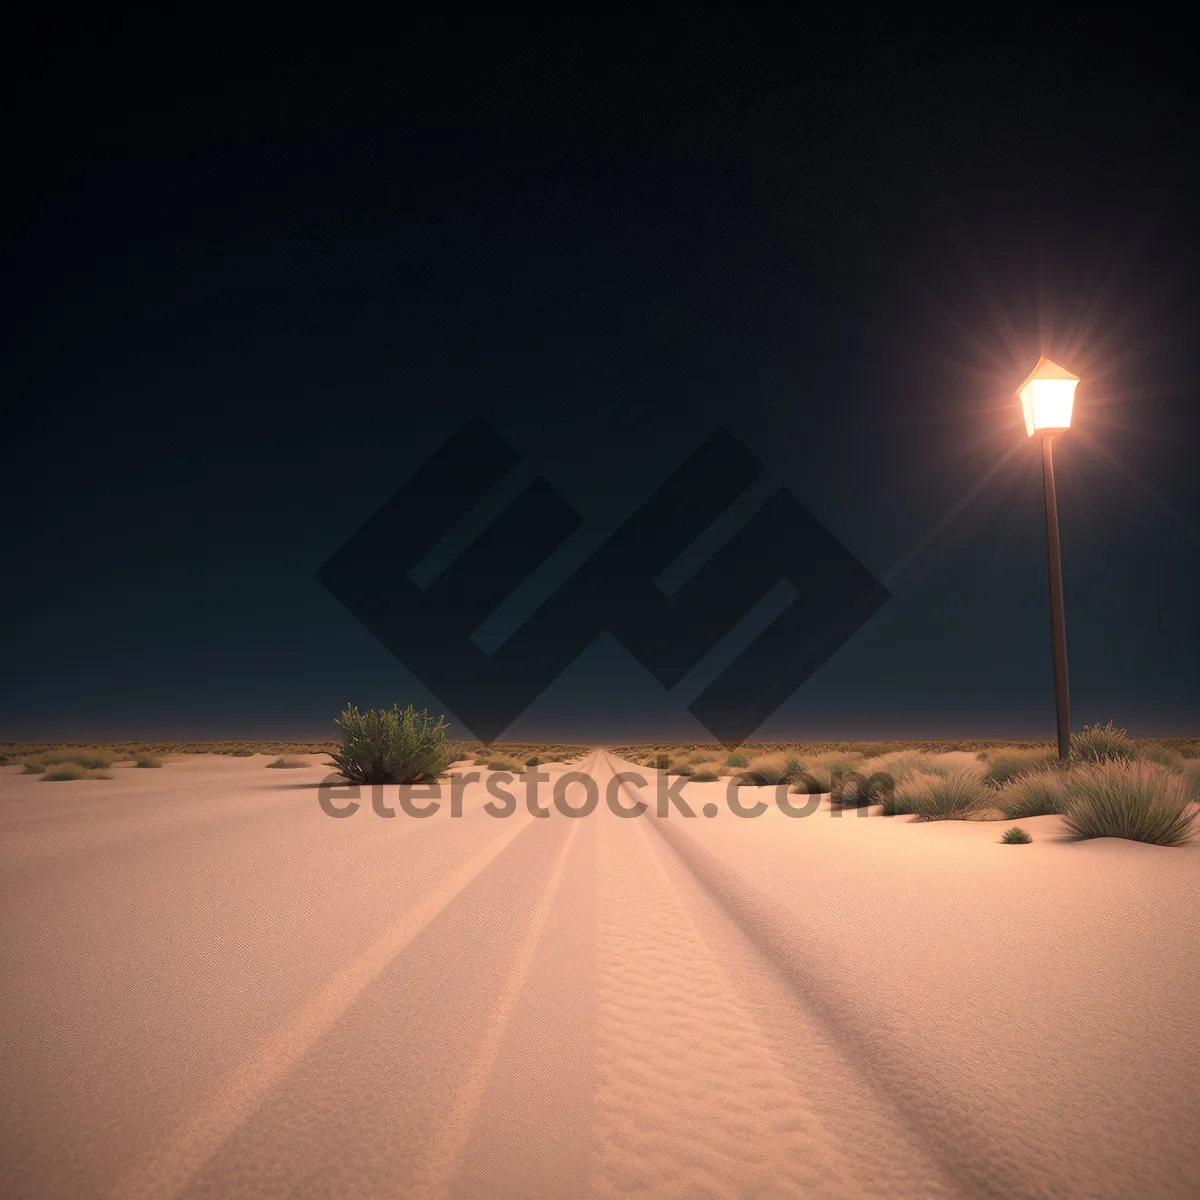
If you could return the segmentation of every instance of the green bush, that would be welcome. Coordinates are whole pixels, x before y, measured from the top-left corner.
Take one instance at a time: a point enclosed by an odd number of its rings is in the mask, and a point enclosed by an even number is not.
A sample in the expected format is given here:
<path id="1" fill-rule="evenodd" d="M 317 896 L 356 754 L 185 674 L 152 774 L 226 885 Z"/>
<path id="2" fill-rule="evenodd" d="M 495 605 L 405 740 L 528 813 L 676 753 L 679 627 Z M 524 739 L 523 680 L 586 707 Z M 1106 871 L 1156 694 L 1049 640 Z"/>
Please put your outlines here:
<path id="1" fill-rule="evenodd" d="M 1026 831 L 1018 826 L 1014 826 L 1006 831 L 1003 835 L 1001 841 L 1006 844 L 1029 844 L 1033 840 L 1030 834 Z"/>
<path id="2" fill-rule="evenodd" d="M 431 718 L 426 710 L 419 712 L 411 705 L 402 710 L 394 705 L 392 710 L 369 710 L 363 713 L 351 704 L 336 722 L 343 730 L 340 748 L 330 754 L 334 765 L 350 782 L 412 784 L 436 780 L 453 760 L 456 747 L 448 742 L 445 717 Z"/>
<path id="3" fill-rule="evenodd" d="M 281 757 L 265 765 L 269 768 L 284 769 L 291 769 L 308 767 L 310 764 L 305 760 Z"/>
<path id="4" fill-rule="evenodd" d="M 1069 772 L 1055 767 L 1027 771 L 1016 776 L 1002 786 L 995 802 L 1007 819 L 1019 819 L 1047 815 L 1060 814 L 1064 811 L 1068 797 Z"/>
<path id="5" fill-rule="evenodd" d="M 895 790 L 917 815 L 930 818 L 949 819 L 961 818 L 995 803 L 994 791 L 985 784 L 977 773 L 963 768 L 953 768 L 945 775 L 915 773 Z"/>
<path id="6" fill-rule="evenodd" d="M 142 756 L 136 759 L 135 766 L 138 768 L 161 768 L 163 765 L 161 761 L 156 758 L 149 756 Z"/>
<path id="7" fill-rule="evenodd" d="M 1164 846 L 1177 846 L 1189 840 L 1195 815 L 1187 785 L 1181 775 L 1158 764 L 1124 759 L 1114 759 L 1093 763 L 1087 763 L 1071 770 L 1069 796 L 1063 815 L 1065 825 L 1079 838 L 1118 837 Z"/>
<path id="8" fill-rule="evenodd" d="M 1080 762 L 1099 762 L 1107 760 L 1129 760 L 1136 757 L 1136 748 L 1129 738 L 1125 729 L 1116 729 L 1110 720 L 1103 728 L 1097 723 L 1090 727 L 1085 725 L 1080 733 L 1071 736 L 1071 759 Z"/>
<path id="9" fill-rule="evenodd" d="M 738 751 L 729 755 L 726 759 L 726 765 L 735 768 L 744 768 L 748 766 L 748 760 L 746 756 Z"/>

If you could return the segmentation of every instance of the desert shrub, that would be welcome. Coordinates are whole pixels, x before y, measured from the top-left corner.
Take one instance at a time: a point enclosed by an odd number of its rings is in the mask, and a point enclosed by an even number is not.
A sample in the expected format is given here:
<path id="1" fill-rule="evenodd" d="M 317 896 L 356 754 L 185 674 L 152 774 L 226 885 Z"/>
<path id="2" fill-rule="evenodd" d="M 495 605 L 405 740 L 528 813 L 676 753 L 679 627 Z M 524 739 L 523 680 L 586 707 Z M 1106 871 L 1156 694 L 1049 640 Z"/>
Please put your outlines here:
<path id="1" fill-rule="evenodd" d="M 836 785 L 831 793 L 831 804 L 845 808 L 858 808 L 885 803 L 895 790 L 895 782 L 887 772 L 876 772 L 868 774 L 860 768 L 847 774 L 838 774 L 831 782 Z"/>
<path id="2" fill-rule="evenodd" d="M 677 763 L 670 765 L 667 769 L 667 774 L 686 776 L 690 777 L 694 775 L 695 771 L 694 767 L 688 763 Z"/>
<path id="3" fill-rule="evenodd" d="M 1182 770 L 1181 777 L 1189 794 L 1194 801 L 1200 802 L 1200 763 L 1186 763 Z"/>
<path id="4" fill-rule="evenodd" d="M 88 747 L 75 747 L 49 751 L 40 757 L 48 765 L 74 763 L 87 770 L 101 769 L 110 767 L 113 761 L 110 754 Z"/>
<path id="5" fill-rule="evenodd" d="M 1169 768 L 1178 771 L 1182 769 L 1184 761 L 1182 754 L 1177 750 L 1157 742 L 1147 742 L 1137 746 L 1136 757 L 1145 761 L 1152 762 Z"/>
<path id="6" fill-rule="evenodd" d="M 1042 769 L 1028 770 L 1012 778 L 1001 787 L 995 802 L 1007 819 L 1018 819 L 1063 813 L 1068 797 L 1068 772 L 1056 767 L 1047 767 Z"/>
<path id="7" fill-rule="evenodd" d="M 916 814 L 927 818 L 955 819 L 988 807 L 994 803 L 994 792 L 985 784 L 977 773 L 961 768 L 954 768 L 944 775 L 915 772 L 895 789 L 895 794 L 902 797 Z"/>
<path id="8" fill-rule="evenodd" d="M 530 767 L 537 767 L 540 763 L 539 757 L 535 755 L 529 757 L 524 760 L 524 765 Z"/>
<path id="9" fill-rule="evenodd" d="M 694 782 L 709 782 L 718 781 L 721 776 L 709 770 L 696 770 L 691 777 Z"/>
<path id="10" fill-rule="evenodd" d="M 1021 774 L 1047 767 L 1058 761 L 1056 752 L 1036 749 L 1006 749 L 994 751 L 984 763 L 984 780 L 998 787 L 1003 785 Z"/>
<path id="11" fill-rule="evenodd" d="M 897 786 L 881 798 L 880 814 L 884 816 L 891 816 L 915 814 L 916 810 L 915 803 L 908 793 Z"/>
<path id="12" fill-rule="evenodd" d="M 1124 729 L 1115 729 L 1110 720 L 1103 728 L 1097 723 L 1090 727 L 1085 725 L 1080 733 L 1072 735 L 1070 752 L 1072 760 L 1082 762 L 1100 762 L 1106 760 L 1128 760 L 1136 757 L 1136 749 Z"/>
<path id="13" fill-rule="evenodd" d="M 865 759 L 856 769 L 868 776 L 880 773 L 888 775 L 898 784 L 905 782 L 918 772 L 925 775 L 947 775 L 951 769 L 949 764 L 937 761 L 934 756 L 915 750 L 899 750 Z"/>
<path id="14" fill-rule="evenodd" d="M 1068 802 L 1062 815 L 1065 825 L 1079 838 L 1118 837 L 1165 846 L 1178 846 L 1190 838 L 1195 816 L 1188 787 L 1181 775 L 1154 763 L 1124 759 L 1113 759 L 1085 764 L 1071 770 Z"/>
<path id="15" fill-rule="evenodd" d="M 332 762 L 345 778 L 356 783 L 418 783 L 435 780 L 453 760 L 455 748 L 447 739 L 447 725 L 443 717 L 431 718 L 427 711 L 418 711 L 411 705 L 402 710 L 394 705 L 392 710 L 369 710 L 363 713 L 350 704 L 337 721 L 343 732 L 339 749 L 331 753 Z"/>
<path id="16" fill-rule="evenodd" d="M 248 757 L 252 756 L 254 752 L 252 750 L 244 748 L 240 748 L 229 751 L 229 755 L 233 757 Z"/>
<path id="17" fill-rule="evenodd" d="M 524 765 L 514 758 L 505 756 L 500 756 L 488 760 L 486 765 L 489 770 L 498 771 L 503 771 L 515 774 L 522 774 Z"/>
<path id="18" fill-rule="evenodd" d="M 1019 826 L 1015 826 L 1005 831 L 1000 840 L 1005 844 L 1029 844 L 1033 840 L 1030 834 Z"/>
<path id="19" fill-rule="evenodd" d="M 794 770 L 798 760 L 790 759 L 788 765 L 793 768 L 788 775 L 794 781 L 793 791 L 802 794 L 824 794 L 833 792 L 836 778 L 846 776 L 867 766 L 859 755 L 834 751 L 809 756 L 799 762 L 799 770 Z"/>
<path id="20" fill-rule="evenodd" d="M 136 758 L 135 765 L 138 768 L 161 768 L 163 765 L 159 759 L 146 755 Z"/>
<path id="21" fill-rule="evenodd" d="M 740 779 L 745 783 L 760 786 L 775 785 L 789 781 L 789 760 L 781 754 L 752 757 L 740 775 Z"/>
<path id="22" fill-rule="evenodd" d="M 269 768 L 286 769 L 304 768 L 310 765 L 306 760 L 281 757 L 265 765 Z"/>
<path id="23" fill-rule="evenodd" d="M 23 774 L 42 774 L 46 769 L 46 764 L 39 759 L 32 758 L 28 758 L 23 761 Z"/>
<path id="24" fill-rule="evenodd" d="M 736 752 L 729 755 L 726 759 L 726 765 L 733 768 L 744 768 L 749 765 L 749 761 L 745 755 L 739 752 Z"/>
<path id="25" fill-rule="evenodd" d="M 74 761 L 65 761 L 49 766 L 42 781 L 69 781 L 87 779 L 111 779 L 110 775 L 105 772 L 95 769 L 88 769 Z"/>

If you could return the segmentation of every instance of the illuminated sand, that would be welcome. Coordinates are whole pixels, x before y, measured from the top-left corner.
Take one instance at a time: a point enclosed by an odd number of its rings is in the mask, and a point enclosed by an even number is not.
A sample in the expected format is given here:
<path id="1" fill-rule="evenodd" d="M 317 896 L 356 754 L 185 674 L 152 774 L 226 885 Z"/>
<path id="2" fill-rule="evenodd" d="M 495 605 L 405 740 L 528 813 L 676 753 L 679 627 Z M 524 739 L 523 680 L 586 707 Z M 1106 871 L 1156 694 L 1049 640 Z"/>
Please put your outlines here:
<path id="1" fill-rule="evenodd" d="M 114 767 L 112 780 L 48 784 L 5 767 L 0 775 L 0 1095 L 0 1195 L 15 1196 L 773 1197 L 1192 1196 L 1200 1193 L 1199 843 L 1170 850 L 1115 841 L 1064 843 L 1058 817 L 1022 821 L 1037 840 L 1023 848 L 997 845 L 1003 825 L 830 814 L 738 820 L 724 808 L 724 784 L 687 784 L 689 804 L 719 803 L 717 818 L 618 819 L 601 808 L 584 820 L 487 817 L 482 783 L 464 790 L 462 817 L 379 819 L 368 808 L 335 821 L 316 802 L 322 768 L 275 772 L 256 759 L 187 756 L 153 772 Z M 586 765 L 603 789 L 615 769 L 635 769 L 599 753 Z"/>

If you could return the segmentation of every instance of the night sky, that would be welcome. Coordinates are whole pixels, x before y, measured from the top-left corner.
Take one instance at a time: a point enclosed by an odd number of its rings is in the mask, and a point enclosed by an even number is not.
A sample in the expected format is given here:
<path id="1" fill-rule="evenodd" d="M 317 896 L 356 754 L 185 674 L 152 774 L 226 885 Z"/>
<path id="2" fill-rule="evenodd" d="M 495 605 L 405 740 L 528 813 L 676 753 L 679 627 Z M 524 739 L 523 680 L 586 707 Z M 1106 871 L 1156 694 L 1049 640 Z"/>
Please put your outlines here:
<path id="1" fill-rule="evenodd" d="M 759 737 L 1054 737 L 1040 454 L 1024 432 L 1015 390 L 1042 352 L 1081 375 L 1074 428 L 1056 446 L 1074 725 L 1111 719 L 1141 736 L 1200 732 L 1200 487 L 1195 156 L 1187 40 L 1181 30 L 1018 21 L 983 33 L 848 27 L 833 36 L 787 15 L 714 18 L 685 10 L 631 20 L 604 9 L 551 19 L 460 11 L 380 27 L 346 16 L 221 17 L 208 7 L 30 28 L 7 49 L 3 471 L 5 583 L 0 601 L 0 739 L 330 737 L 343 704 L 443 706 L 316 579 L 316 570 L 475 411 L 586 518 L 565 554 L 583 557 L 716 429 L 725 425 L 890 589 L 893 598 L 762 726 Z M 504 735 L 595 740 L 705 735 L 698 722 L 611 637 L 604 634 Z"/>

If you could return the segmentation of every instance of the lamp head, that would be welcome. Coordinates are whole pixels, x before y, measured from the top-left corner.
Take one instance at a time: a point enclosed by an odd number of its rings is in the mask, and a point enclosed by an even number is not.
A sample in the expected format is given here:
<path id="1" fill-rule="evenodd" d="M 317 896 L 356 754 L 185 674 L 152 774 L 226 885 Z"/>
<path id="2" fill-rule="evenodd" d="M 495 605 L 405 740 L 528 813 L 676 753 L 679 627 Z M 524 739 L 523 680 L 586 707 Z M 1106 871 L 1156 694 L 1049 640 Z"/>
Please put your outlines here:
<path id="1" fill-rule="evenodd" d="M 1080 379 L 1043 355 L 1019 390 L 1026 427 L 1029 436 L 1061 433 L 1070 427 L 1075 389 Z"/>

